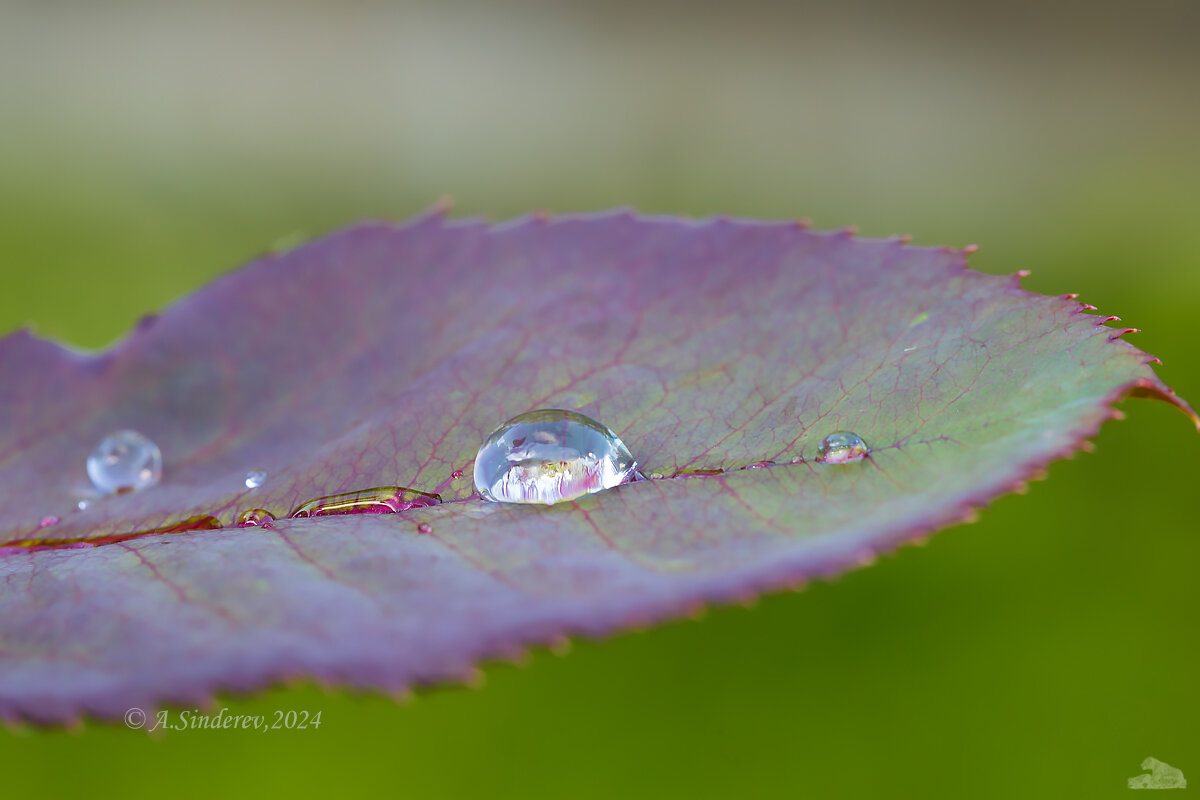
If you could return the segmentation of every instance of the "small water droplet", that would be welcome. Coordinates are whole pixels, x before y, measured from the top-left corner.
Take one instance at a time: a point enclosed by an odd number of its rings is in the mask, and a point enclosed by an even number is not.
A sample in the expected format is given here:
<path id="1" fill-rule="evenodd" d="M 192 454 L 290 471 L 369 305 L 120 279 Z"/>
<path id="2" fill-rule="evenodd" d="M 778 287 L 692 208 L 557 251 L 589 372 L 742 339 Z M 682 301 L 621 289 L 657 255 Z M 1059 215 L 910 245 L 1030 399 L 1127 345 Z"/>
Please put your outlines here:
<path id="1" fill-rule="evenodd" d="M 679 470 L 671 476 L 674 479 L 682 479 L 706 477 L 710 477 L 723 474 L 723 470 L 718 468 L 690 468 Z"/>
<path id="2" fill-rule="evenodd" d="M 237 527 L 272 527 L 271 524 L 275 520 L 275 516 L 270 512 L 264 509 L 251 509 L 244 512 L 237 518 L 236 523 Z"/>
<path id="3" fill-rule="evenodd" d="M 107 494 L 128 492 L 146 488 L 160 482 L 162 471 L 162 458 L 160 449 L 152 440 L 137 431 L 129 430 L 120 430 L 105 436 L 87 459 L 87 472 L 96 488 Z"/>
<path id="4" fill-rule="evenodd" d="M 78 511 L 84 511 L 88 509 L 91 504 L 89 500 L 85 499 L 82 499 L 77 502 L 76 507 Z"/>
<path id="5" fill-rule="evenodd" d="M 664 478 L 664 474 L 660 472 L 652 472 L 649 477 L 654 480 L 660 480 Z"/>
<path id="6" fill-rule="evenodd" d="M 775 461 L 762 461 L 758 462 L 752 463 L 746 466 L 746 469 L 761 469 L 766 467 L 775 465 Z"/>
<path id="7" fill-rule="evenodd" d="M 463 477 L 463 470 L 456 470 L 451 473 L 452 480 L 457 480 Z"/>
<path id="8" fill-rule="evenodd" d="M 39 528 L 44 528 L 52 526 L 58 523 L 61 519 L 57 516 L 49 515 L 42 518 L 39 523 Z"/>
<path id="9" fill-rule="evenodd" d="M 485 499 L 502 502 L 552 504 L 608 489 L 632 480 L 636 469 L 636 463 L 627 447 L 612 431 L 589 417 L 567 410 L 541 409 L 514 417 L 496 429 L 488 438 L 478 452 L 474 466 L 474 485 Z"/>
<path id="10" fill-rule="evenodd" d="M 254 489 L 263 485 L 268 477 L 268 473 L 264 470 L 260 469 L 255 469 L 246 473 L 244 480 L 245 486 L 249 489 Z"/>
<path id="11" fill-rule="evenodd" d="M 290 514 L 291 518 L 344 514 L 369 513 L 394 513 L 416 507 L 428 506 L 441 503 L 440 495 L 421 492 L 403 487 L 388 486 L 322 497 L 307 502 L 298 507 Z"/>
<path id="12" fill-rule="evenodd" d="M 834 432 L 823 439 L 818 448 L 818 461 L 833 464 L 842 464 L 861 460 L 870 452 L 864 440 L 854 432 Z"/>
<path id="13" fill-rule="evenodd" d="M 793 456 L 790 460 L 790 464 L 798 464 L 803 462 L 803 458 L 800 456 Z"/>
<path id="14" fill-rule="evenodd" d="M 425 522 L 421 522 L 417 527 L 418 532 L 422 534 L 427 534 L 431 533 L 433 529 L 431 524 Z"/>

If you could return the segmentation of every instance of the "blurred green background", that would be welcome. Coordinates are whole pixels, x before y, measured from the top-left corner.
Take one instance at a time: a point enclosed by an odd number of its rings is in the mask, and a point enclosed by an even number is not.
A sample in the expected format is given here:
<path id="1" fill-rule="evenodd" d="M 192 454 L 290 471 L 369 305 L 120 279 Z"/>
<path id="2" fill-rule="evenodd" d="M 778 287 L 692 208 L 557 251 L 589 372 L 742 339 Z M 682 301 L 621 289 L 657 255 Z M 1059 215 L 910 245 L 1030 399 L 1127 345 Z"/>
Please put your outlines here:
<path id="1" fill-rule="evenodd" d="M 1200 400 L 1196 307 L 1200 294 L 1200 14 L 1195 3 L 841 3 L 836 11 L 819 5 L 622 3 L 419 4 L 329 3 L 0 3 L 0 332 L 29 324 L 42 334 L 93 348 L 112 342 L 138 318 L 272 246 L 368 217 L 406 218 L 450 194 L 457 213 L 503 218 L 535 209 L 573 212 L 628 204 L 646 212 L 812 218 L 818 228 L 858 224 L 864 235 L 914 234 L 916 244 L 982 245 L 972 265 L 992 273 L 1032 269 L 1026 288 L 1049 293 L 1071 292 L 1145 331 L 1130 340 L 1165 360 L 1159 374 L 1192 401 Z M 5 796 L 88 794 L 116 786 L 122 798 L 313 794 L 420 797 L 1117 797 L 1150 754 L 1200 781 L 1200 625 L 1195 493 L 1200 437 L 1165 403 L 1127 402 L 1129 420 L 1104 427 L 1096 453 L 1053 465 L 1049 480 L 989 507 L 979 520 L 829 583 L 639 634 L 576 644 L 565 659 L 539 652 L 526 667 L 489 666 L 485 689 L 424 692 L 408 704 L 299 686 L 225 702 L 236 713 L 321 709 L 321 729 L 266 735 L 192 730 L 158 739 L 90 722 L 77 731 L 17 731 L 0 745 Z"/>

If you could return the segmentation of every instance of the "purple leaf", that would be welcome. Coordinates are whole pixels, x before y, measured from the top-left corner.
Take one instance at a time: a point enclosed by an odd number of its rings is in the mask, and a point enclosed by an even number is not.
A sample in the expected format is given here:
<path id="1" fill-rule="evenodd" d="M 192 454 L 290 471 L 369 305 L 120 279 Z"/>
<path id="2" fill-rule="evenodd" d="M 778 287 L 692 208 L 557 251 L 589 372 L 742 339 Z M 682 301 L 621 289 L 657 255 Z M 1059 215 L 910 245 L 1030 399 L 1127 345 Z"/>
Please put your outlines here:
<path id="1" fill-rule="evenodd" d="M 267 256 L 178 302 L 103 355 L 80 355 L 20 332 L 0 341 L 0 499 L 0 717 L 58 723 L 86 715 L 115 719 L 130 707 L 201 703 L 220 690 L 251 690 L 293 676 L 396 693 L 427 682 L 467 679 L 477 662 L 576 633 L 599 634 L 846 570 L 883 550 L 955 522 L 1084 445 L 1126 394 L 1156 396 L 1192 413 L 1151 371 L 1149 358 L 1074 300 L 1022 291 L 1017 278 L 972 273 L 963 252 L 804 230 L 800 225 L 643 218 L 621 212 L 599 216 L 523 220 L 496 226 L 426 217 L 405 226 L 362 224 L 284 254 Z M 496 424 L 542 406 L 580 411 L 607 425 L 628 444 L 645 474 L 664 475 L 550 507 L 485 503 L 474 494 L 470 475 L 475 452 Z M 76 503 L 90 491 L 84 460 L 104 434 L 128 427 L 150 436 L 163 450 L 163 480 L 149 489 Z M 443 500 L 394 512 L 286 519 L 287 512 L 319 496 L 394 485 Z M 834 431 L 853 431 L 867 442 L 869 458 L 845 464 L 817 462 L 820 442 Z M 269 527 L 231 527 L 240 512 L 263 507 L 279 518 Z M 246 488 L 250 470 L 266 471 L 261 487 Z"/>

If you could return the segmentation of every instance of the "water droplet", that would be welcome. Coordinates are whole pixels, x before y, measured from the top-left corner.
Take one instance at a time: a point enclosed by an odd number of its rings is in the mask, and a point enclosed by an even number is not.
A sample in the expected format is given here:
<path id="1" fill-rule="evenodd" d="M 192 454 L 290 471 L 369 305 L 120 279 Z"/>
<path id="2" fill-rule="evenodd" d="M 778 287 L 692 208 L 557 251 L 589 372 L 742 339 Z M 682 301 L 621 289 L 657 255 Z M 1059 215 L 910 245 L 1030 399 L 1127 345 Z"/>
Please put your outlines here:
<path id="1" fill-rule="evenodd" d="M 456 470 L 451 473 L 452 480 L 457 480 L 463 477 L 463 470 Z"/>
<path id="2" fill-rule="evenodd" d="M 82 499 L 77 502 L 76 506 L 77 510 L 81 511 L 85 511 L 89 508 L 91 504 L 89 500 L 85 499 Z"/>
<path id="3" fill-rule="evenodd" d="M 107 494 L 127 492 L 146 488 L 160 482 L 162 471 L 162 456 L 159 448 L 152 440 L 134 430 L 121 430 L 110 434 L 103 439 L 87 459 L 87 472 L 96 488 Z"/>
<path id="4" fill-rule="evenodd" d="M 275 516 L 270 512 L 264 509 L 251 509 L 244 512 L 237 518 L 236 523 L 237 527 L 271 527 L 271 523 L 275 521 Z"/>
<path id="5" fill-rule="evenodd" d="M 803 462 L 803 458 L 800 456 L 793 456 L 790 460 L 790 464 L 798 464 Z"/>
<path id="6" fill-rule="evenodd" d="M 255 469 L 246 473 L 244 481 L 245 485 L 248 489 L 254 489 L 263 485 L 268 477 L 268 473 L 264 470 L 260 469 Z"/>
<path id="7" fill-rule="evenodd" d="M 842 464 L 861 460 L 868 454 L 869 450 L 863 439 L 853 432 L 836 432 L 824 438 L 818 448 L 818 461 L 833 464 Z"/>
<path id="8" fill-rule="evenodd" d="M 421 522 L 417 527 L 418 532 L 422 534 L 427 534 L 431 533 L 433 529 L 431 524 L 425 522 Z"/>
<path id="9" fill-rule="evenodd" d="M 572 411 L 544 409 L 522 414 L 504 423 L 490 435 L 478 452 L 474 466 L 474 485 L 485 499 L 502 502 L 551 504 L 607 489 L 632 480 L 637 466 L 629 450 L 615 434 L 595 420 Z"/>
<path id="10" fill-rule="evenodd" d="M 0 544 L 0 552 L 27 552 L 60 549 L 81 549 L 128 541 L 158 535 L 194 531 L 216 530 L 223 527 L 218 519 L 210 515 L 200 515 L 185 519 L 179 522 L 151 529 L 127 533 L 65 539 L 53 539 L 35 538 L 11 541 Z"/>
<path id="11" fill-rule="evenodd" d="M 58 523 L 61 519 L 57 516 L 50 515 L 42 518 L 39 523 L 39 528 L 44 528 L 52 526 Z"/>
<path id="12" fill-rule="evenodd" d="M 307 502 L 298 507 L 290 514 L 290 518 L 343 514 L 366 513 L 394 513 L 416 507 L 428 506 L 441 503 L 441 498 L 438 494 L 425 493 L 403 487 L 390 486 L 369 489 L 317 498 Z"/>
<path id="13" fill-rule="evenodd" d="M 664 474 L 660 472 L 653 472 L 648 476 L 653 480 L 660 480 L 664 478 Z"/>
<path id="14" fill-rule="evenodd" d="M 681 479 L 716 476 L 722 474 L 724 470 L 717 468 L 692 468 L 679 470 L 671 476 L 674 479 Z"/>
<path id="15" fill-rule="evenodd" d="M 758 462 L 752 463 L 746 466 L 746 469 L 761 469 L 766 467 L 775 465 L 775 461 L 762 461 Z"/>

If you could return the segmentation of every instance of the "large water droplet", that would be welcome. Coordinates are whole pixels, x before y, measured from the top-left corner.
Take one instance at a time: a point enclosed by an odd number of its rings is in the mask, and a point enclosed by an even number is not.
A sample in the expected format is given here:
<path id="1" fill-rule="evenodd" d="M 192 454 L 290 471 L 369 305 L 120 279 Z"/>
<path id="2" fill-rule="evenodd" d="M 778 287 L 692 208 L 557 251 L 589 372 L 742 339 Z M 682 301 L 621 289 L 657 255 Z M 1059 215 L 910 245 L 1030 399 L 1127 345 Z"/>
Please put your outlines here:
<path id="1" fill-rule="evenodd" d="M 344 514 L 367 513 L 394 513 L 416 507 L 428 506 L 441 503 L 441 498 L 438 494 L 425 493 L 403 487 L 390 486 L 369 489 L 317 498 L 301 505 L 290 514 L 291 518 Z"/>
<path id="2" fill-rule="evenodd" d="M 244 480 L 245 486 L 249 489 L 254 489 L 263 485 L 268 477 L 268 473 L 264 470 L 260 469 L 254 469 L 246 473 Z"/>
<path id="3" fill-rule="evenodd" d="M 525 413 L 509 420 L 494 431 L 479 450 L 474 465 L 474 485 L 485 499 L 502 502 L 552 504 L 608 489 L 631 480 L 637 466 L 629 450 L 617 436 L 600 423 L 584 415 L 564 410 L 543 409 Z"/>
<path id="4" fill-rule="evenodd" d="M 110 434 L 102 440 L 87 459 L 87 472 L 94 485 L 102 492 L 109 494 L 143 489 L 160 482 L 162 471 L 162 458 L 160 449 L 152 440 L 137 431 L 121 430 Z"/>
<path id="5" fill-rule="evenodd" d="M 836 432 L 824 438 L 818 448 L 818 461 L 833 464 L 842 464 L 861 460 L 870 452 L 864 440 L 853 432 Z"/>

